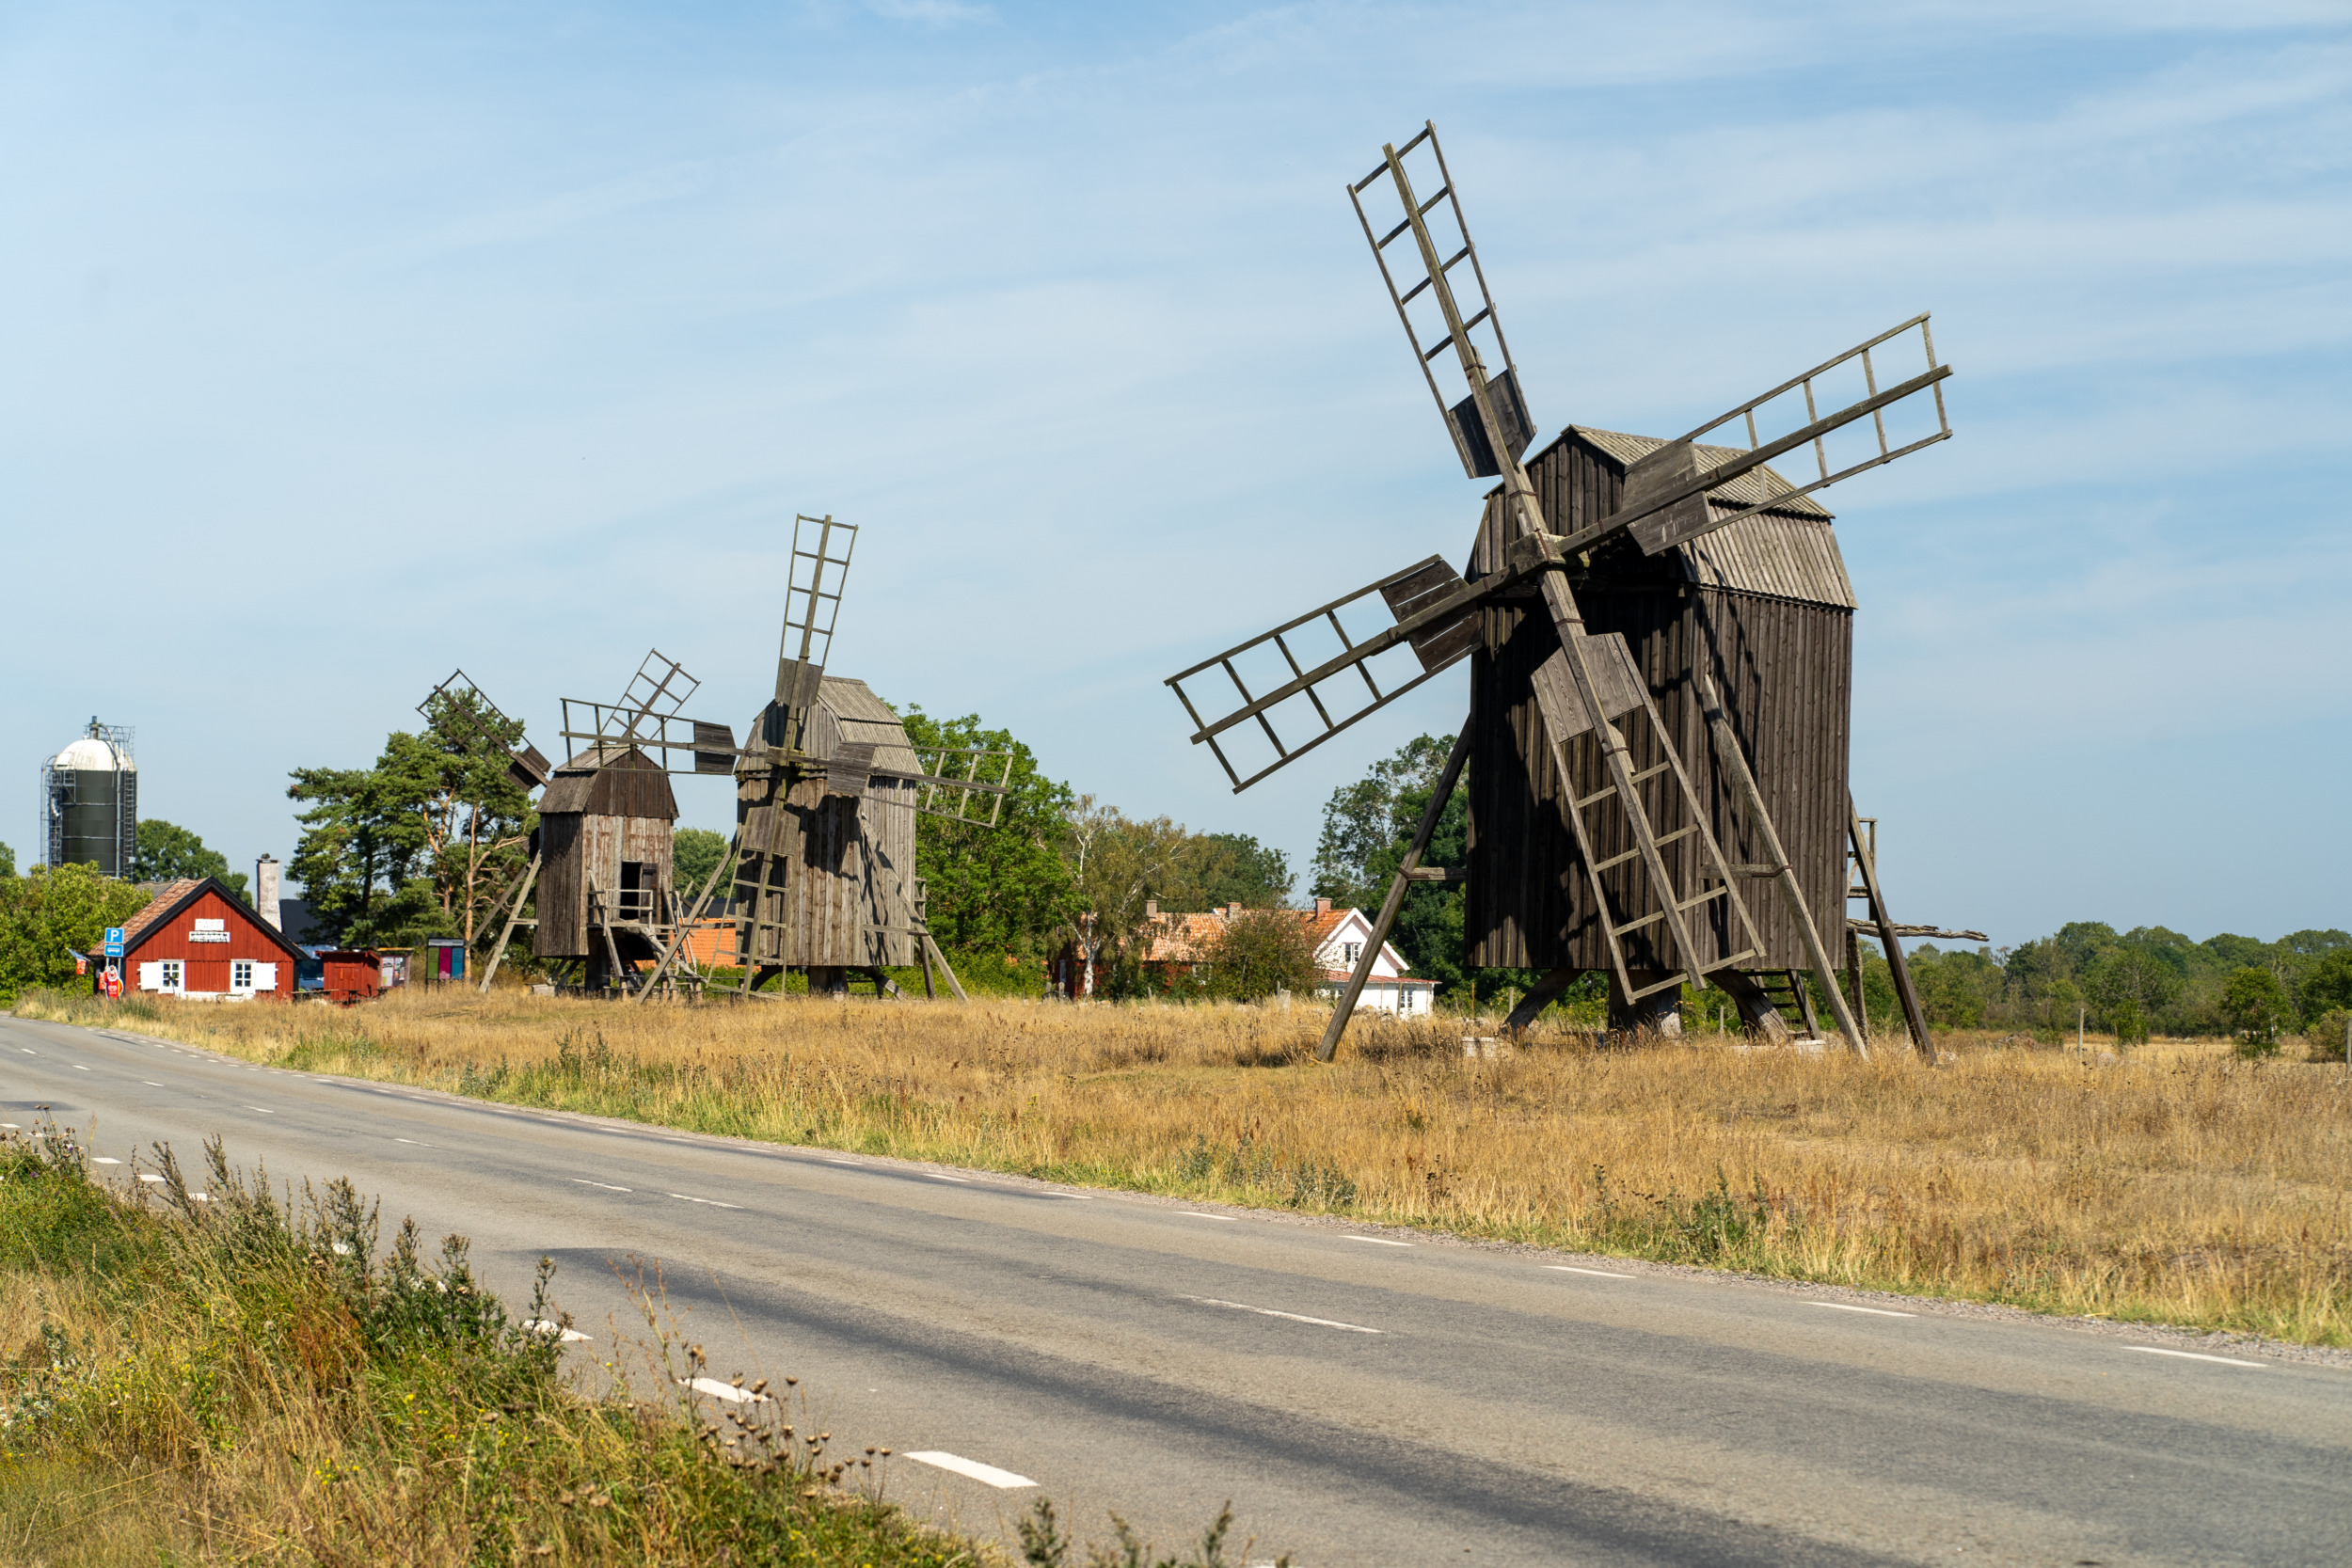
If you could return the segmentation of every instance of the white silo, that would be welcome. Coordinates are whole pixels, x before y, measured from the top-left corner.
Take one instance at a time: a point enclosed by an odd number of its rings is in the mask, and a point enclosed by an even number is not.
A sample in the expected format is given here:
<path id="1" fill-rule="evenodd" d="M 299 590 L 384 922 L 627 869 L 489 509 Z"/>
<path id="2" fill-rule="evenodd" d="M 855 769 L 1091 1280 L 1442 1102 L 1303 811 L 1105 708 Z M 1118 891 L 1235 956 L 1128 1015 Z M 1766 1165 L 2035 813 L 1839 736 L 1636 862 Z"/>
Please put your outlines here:
<path id="1" fill-rule="evenodd" d="M 94 717 L 84 734 L 43 765 L 41 776 L 41 837 L 47 864 L 95 863 L 102 875 L 119 878 L 128 874 L 135 852 L 137 778 L 130 727 L 102 725 Z"/>

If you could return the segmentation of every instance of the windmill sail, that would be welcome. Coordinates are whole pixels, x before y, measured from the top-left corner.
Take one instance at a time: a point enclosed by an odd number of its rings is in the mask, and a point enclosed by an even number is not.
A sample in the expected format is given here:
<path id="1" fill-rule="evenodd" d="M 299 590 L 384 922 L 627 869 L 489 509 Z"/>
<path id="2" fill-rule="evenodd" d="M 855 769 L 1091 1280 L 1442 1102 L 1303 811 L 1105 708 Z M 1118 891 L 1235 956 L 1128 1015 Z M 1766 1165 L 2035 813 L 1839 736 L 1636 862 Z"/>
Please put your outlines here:
<path id="1" fill-rule="evenodd" d="M 1196 723 L 1193 743 L 1206 743 L 1239 792 L 1426 682 L 1468 655 L 1478 641 L 1474 607 L 1488 590 L 1470 587 L 1441 557 L 1432 556 L 1200 662 L 1167 680 Z M 1274 752 L 1274 760 L 1244 776 L 1227 752 L 1232 732 L 1251 721 Z M 1377 595 L 1393 623 L 1360 641 L 1351 634 L 1342 616 Z M 1384 688 L 1374 662 L 1401 645 L 1409 648 L 1413 661 Z M 1294 643 L 1307 646 L 1309 639 L 1338 641 L 1340 652 L 1307 667 Z M 1207 719 L 1186 685 L 1214 671 L 1208 684 L 1215 716 Z M 1274 682 L 1261 693 L 1251 692 L 1252 665 L 1270 671 Z"/>

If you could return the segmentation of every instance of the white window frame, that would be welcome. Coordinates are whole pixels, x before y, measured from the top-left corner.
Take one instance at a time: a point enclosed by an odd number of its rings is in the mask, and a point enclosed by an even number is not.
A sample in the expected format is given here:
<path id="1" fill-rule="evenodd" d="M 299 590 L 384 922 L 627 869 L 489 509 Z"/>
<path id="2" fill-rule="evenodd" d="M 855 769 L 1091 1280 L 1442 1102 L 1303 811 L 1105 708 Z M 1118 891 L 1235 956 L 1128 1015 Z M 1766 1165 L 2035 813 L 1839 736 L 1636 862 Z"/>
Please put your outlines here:
<path id="1" fill-rule="evenodd" d="M 179 959 L 162 959 L 160 963 L 159 977 L 161 990 L 167 991 L 184 991 L 184 962 Z"/>
<path id="2" fill-rule="evenodd" d="M 230 990 L 235 991 L 248 991 L 254 989 L 254 961 L 247 959 L 231 959 Z"/>

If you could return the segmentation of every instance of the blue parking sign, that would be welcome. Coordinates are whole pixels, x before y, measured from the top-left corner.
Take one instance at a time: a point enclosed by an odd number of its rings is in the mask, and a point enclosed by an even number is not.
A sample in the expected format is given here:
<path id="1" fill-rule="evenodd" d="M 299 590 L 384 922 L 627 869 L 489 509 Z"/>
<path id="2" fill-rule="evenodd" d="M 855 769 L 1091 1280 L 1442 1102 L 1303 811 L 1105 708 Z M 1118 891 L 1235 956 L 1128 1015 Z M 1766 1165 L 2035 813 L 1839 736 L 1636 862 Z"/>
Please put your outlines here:
<path id="1" fill-rule="evenodd" d="M 109 958 L 121 958 L 124 952 L 124 929 L 120 927 L 108 927 L 104 929 L 103 943 L 103 956 Z"/>

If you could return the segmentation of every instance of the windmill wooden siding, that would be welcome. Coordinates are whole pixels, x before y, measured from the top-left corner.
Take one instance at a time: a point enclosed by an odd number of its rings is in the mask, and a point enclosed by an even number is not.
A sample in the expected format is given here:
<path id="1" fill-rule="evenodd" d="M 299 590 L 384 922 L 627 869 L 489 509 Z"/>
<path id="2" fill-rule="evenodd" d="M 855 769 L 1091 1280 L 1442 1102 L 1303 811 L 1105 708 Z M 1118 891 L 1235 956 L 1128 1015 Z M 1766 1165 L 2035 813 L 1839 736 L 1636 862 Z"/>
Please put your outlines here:
<path id="1" fill-rule="evenodd" d="M 677 806 L 666 775 L 634 747 L 599 763 L 594 747 L 564 763 L 549 784 L 539 803 L 542 865 L 534 895 L 533 953 L 542 958 L 603 958 L 603 947 L 591 918 L 591 882 L 619 920 L 664 921 L 673 882 L 673 836 Z M 651 944 L 637 932 L 615 930 L 615 943 L 624 960 L 655 957 Z M 638 867 L 633 879 L 626 878 L 625 865 Z M 623 900 L 626 880 L 635 881 Z"/>
<path id="2" fill-rule="evenodd" d="M 785 892 L 764 895 L 763 918 L 780 924 L 761 928 L 755 964 L 801 967 L 910 966 L 920 962 L 915 919 L 915 784 L 875 775 L 860 796 L 829 795 L 825 776 L 818 774 L 795 781 L 773 822 L 774 845 L 790 869 Z M 898 716 L 861 681 L 827 676 L 810 714 L 802 748 L 814 762 L 829 762 L 844 743 L 872 744 L 874 767 L 914 772 L 917 762 Z M 769 784 L 755 777 L 739 785 L 738 822 L 749 836 Z"/>
<path id="3" fill-rule="evenodd" d="M 1569 579 L 1592 633 L 1623 633 L 1727 861 L 1762 860 L 1740 799 L 1716 769 L 1692 671 L 1710 671 L 1826 943 L 1842 944 L 1853 598 L 1826 512 L 1804 497 L 1651 558 L 1621 545 Z M 1482 645 L 1472 656 L 1473 751 L 1470 764 L 1469 962 L 1483 967 L 1609 969 L 1607 949 L 1568 829 L 1529 678 L 1557 643 L 1532 586 L 1482 610 Z M 1661 441 L 1573 427 L 1527 464 L 1552 531 L 1569 532 L 1616 509 L 1627 467 Z M 1765 948 L 1740 968 L 1809 968 L 1801 934 L 1766 881 L 1740 878 L 1739 891 Z M 1746 943 L 1720 898 L 1687 916 L 1705 968 Z M 1657 910 L 1634 862 L 1604 874 L 1618 925 Z M 1586 810 L 1602 862 L 1634 847 L 1613 798 Z M 1629 969 L 1673 970 L 1661 922 L 1625 935 Z M 1608 787 L 1592 736 L 1568 746 L 1571 786 L 1579 799 Z M 1643 787 L 1661 837 L 1687 825 L 1669 776 Z M 1490 499 L 1468 577 L 1485 576 L 1501 558 L 1499 509 Z M 1753 472 L 1709 497 L 1725 510 L 1765 499 L 1781 483 Z M 1677 884 L 1695 888 L 1695 834 L 1661 849 Z M 1662 760 L 1646 725 L 1627 726 L 1636 772 Z"/>

